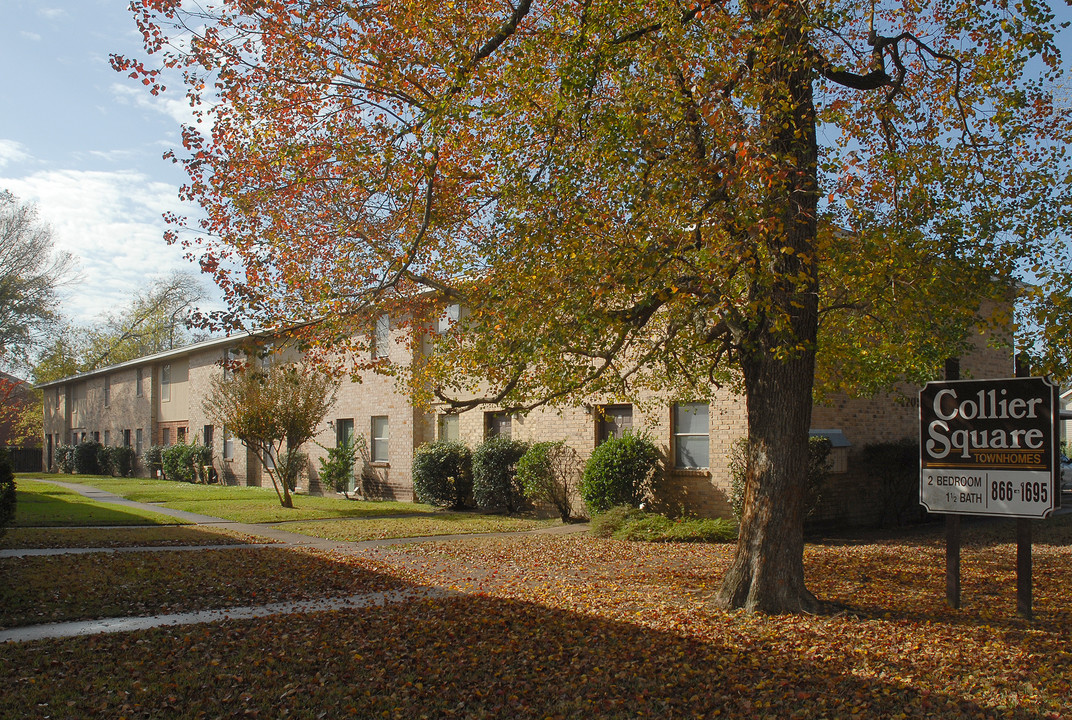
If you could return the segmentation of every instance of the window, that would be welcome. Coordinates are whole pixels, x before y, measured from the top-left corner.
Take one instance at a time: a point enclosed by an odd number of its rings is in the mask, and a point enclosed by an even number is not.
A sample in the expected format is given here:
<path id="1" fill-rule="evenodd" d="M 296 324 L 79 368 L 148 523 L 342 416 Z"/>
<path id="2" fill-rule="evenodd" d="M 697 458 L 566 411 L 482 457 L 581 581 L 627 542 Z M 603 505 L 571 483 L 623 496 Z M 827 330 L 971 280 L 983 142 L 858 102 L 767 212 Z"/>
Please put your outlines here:
<path id="1" fill-rule="evenodd" d="M 136 371 L 136 378 L 135 389 L 137 397 L 143 397 L 143 368 L 138 367 Z"/>
<path id="2" fill-rule="evenodd" d="M 511 438 L 511 414 L 503 412 L 489 412 L 485 414 L 485 439 L 500 436 L 507 438 Z"/>
<path id="3" fill-rule="evenodd" d="M 598 425 L 597 446 L 613 438 L 619 438 L 632 431 L 632 405 L 611 405 L 603 406 L 597 409 L 597 421 Z"/>
<path id="4" fill-rule="evenodd" d="M 214 425 L 208 424 L 203 426 L 203 432 L 202 436 L 203 440 L 203 444 L 212 451 L 214 439 Z"/>
<path id="5" fill-rule="evenodd" d="M 461 319 L 461 306 L 458 304 L 451 304 L 446 306 L 443 313 L 437 321 L 436 331 L 441 334 L 449 331 L 451 327 L 458 323 Z"/>
<path id="6" fill-rule="evenodd" d="M 354 421 L 351 417 L 347 419 L 339 419 L 335 421 L 336 437 L 336 446 L 338 447 L 347 442 L 352 442 L 354 437 Z"/>
<path id="7" fill-rule="evenodd" d="M 110 402 L 110 377 L 105 375 L 104 382 L 104 394 L 103 403 L 105 407 L 109 406 Z"/>
<path id="8" fill-rule="evenodd" d="M 139 427 L 135 432 L 135 452 L 137 457 L 141 457 L 143 453 L 143 430 Z"/>
<path id="9" fill-rule="evenodd" d="M 123 429 L 123 447 L 131 447 L 131 429 Z"/>
<path id="10" fill-rule="evenodd" d="M 93 434 L 93 440 L 94 442 L 99 444 L 100 442 L 100 432 L 98 431 L 94 431 Z"/>
<path id="11" fill-rule="evenodd" d="M 223 459 L 233 459 L 234 455 L 234 437 L 225 425 L 223 428 Z"/>
<path id="12" fill-rule="evenodd" d="M 681 403 L 673 405 L 673 434 L 675 458 L 675 467 L 689 469 L 709 467 L 709 409 L 707 403 Z"/>
<path id="13" fill-rule="evenodd" d="M 171 380 L 171 370 L 170 363 L 162 366 L 160 374 L 160 389 L 161 401 L 170 401 L 171 397 L 171 392 L 170 388 Z"/>
<path id="14" fill-rule="evenodd" d="M 79 435 L 78 431 L 72 431 L 72 444 L 77 445 L 79 442 Z"/>
<path id="15" fill-rule="evenodd" d="M 389 457 L 388 450 L 388 416 L 375 416 L 371 418 L 371 461 L 384 463 L 388 462 Z"/>
<path id="16" fill-rule="evenodd" d="M 106 429 L 103 433 L 103 444 L 107 446 L 110 445 L 110 431 Z"/>
<path id="17" fill-rule="evenodd" d="M 383 314 L 377 318 L 373 340 L 372 354 L 374 358 L 387 358 L 389 354 L 390 328 L 390 320 L 388 314 Z"/>
<path id="18" fill-rule="evenodd" d="M 179 427 L 176 429 L 177 441 L 178 444 L 186 444 L 188 428 L 184 427 Z"/>
<path id="19" fill-rule="evenodd" d="M 171 442 L 171 437 L 170 428 L 166 427 L 161 429 L 161 444 L 165 446 L 170 446 Z"/>
<path id="20" fill-rule="evenodd" d="M 438 439 L 441 441 L 447 441 L 456 442 L 460 441 L 459 418 L 458 414 L 441 414 L 438 418 Z"/>

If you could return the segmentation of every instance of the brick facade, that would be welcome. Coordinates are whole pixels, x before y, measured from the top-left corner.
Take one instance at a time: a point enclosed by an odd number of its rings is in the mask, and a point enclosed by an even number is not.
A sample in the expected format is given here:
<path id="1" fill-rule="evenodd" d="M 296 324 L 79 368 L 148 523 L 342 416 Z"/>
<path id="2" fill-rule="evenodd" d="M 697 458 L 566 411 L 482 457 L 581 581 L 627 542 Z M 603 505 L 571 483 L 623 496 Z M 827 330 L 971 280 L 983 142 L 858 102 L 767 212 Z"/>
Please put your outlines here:
<path id="1" fill-rule="evenodd" d="M 268 482 L 255 455 L 235 439 L 229 453 L 225 453 L 225 432 L 207 417 L 201 405 L 213 377 L 222 372 L 221 360 L 240 341 L 221 338 L 43 385 L 46 447 L 107 435 L 110 444 L 135 443 L 136 431 L 141 430 L 143 452 L 152 443 L 177 442 L 180 432 L 188 441 L 209 442 L 213 451 L 213 468 L 224 483 L 258 485 Z M 732 445 L 747 433 L 744 400 L 727 389 L 712 389 L 707 416 L 706 467 L 675 468 L 673 398 L 649 393 L 630 405 L 615 397 L 591 397 L 580 407 L 542 408 L 509 419 L 510 436 L 525 441 L 564 440 L 586 460 L 601 439 L 602 407 L 612 405 L 630 416 L 630 430 L 649 434 L 661 449 L 667 469 L 655 501 L 663 510 L 707 516 L 730 516 L 730 480 L 729 461 Z M 354 490 L 366 497 L 413 501 L 411 472 L 414 449 L 436 439 L 443 408 L 418 409 L 399 391 L 395 379 L 369 373 L 360 383 L 343 381 L 334 403 L 313 441 L 302 448 L 310 457 L 299 490 L 317 484 L 319 461 L 335 443 L 341 428 L 351 428 L 360 448 Z M 814 408 L 812 428 L 839 431 L 848 442 L 846 472 L 831 475 L 814 519 L 858 523 L 873 523 L 882 511 L 875 508 L 874 480 L 863 475 L 858 460 L 869 444 L 915 438 L 919 430 L 915 388 L 902 388 L 902 392 L 864 399 L 835 396 Z M 1007 377 L 1013 373 L 1010 351 L 990 348 L 979 337 L 974 352 L 961 362 L 966 377 Z M 457 437 L 473 448 L 484 439 L 491 421 L 502 429 L 506 418 L 489 418 L 498 408 L 482 407 L 457 415 Z M 409 363 L 409 346 L 394 332 L 385 351 L 388 362 Z M 46 470 L 54 468 L 46 451 Z"/>

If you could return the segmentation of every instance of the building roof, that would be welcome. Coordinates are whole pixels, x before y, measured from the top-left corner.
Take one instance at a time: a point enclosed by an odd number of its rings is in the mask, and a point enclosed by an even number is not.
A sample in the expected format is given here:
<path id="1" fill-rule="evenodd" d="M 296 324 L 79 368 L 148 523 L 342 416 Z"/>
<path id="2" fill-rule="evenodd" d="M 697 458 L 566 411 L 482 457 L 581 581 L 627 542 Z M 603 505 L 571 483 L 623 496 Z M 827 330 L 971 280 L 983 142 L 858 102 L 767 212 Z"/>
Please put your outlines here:
<path id="1" fill-rule="evenodd" d="M 232 335 L 211 339 L 169 350 L 160 352 L 58 379 L 37 385 L 38 390 L 90 378 L 113 372 L 120 369 L 131 368 L 149 365 L 162 360 L 186 356 L 204 350 L 236 344 L 244 340 L 268 337 L 274 333 L 270 331 L 259 331 Z"/>

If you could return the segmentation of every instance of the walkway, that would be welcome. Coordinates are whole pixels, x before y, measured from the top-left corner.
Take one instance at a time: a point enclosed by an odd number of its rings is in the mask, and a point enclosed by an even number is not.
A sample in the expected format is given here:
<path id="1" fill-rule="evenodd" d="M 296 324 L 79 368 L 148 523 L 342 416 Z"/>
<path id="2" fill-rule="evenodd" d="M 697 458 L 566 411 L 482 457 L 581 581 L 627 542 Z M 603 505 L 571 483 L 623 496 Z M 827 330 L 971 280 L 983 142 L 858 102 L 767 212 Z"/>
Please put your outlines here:
<path id="1" fill-rule="evenodd" d="M 95 501 L 151 511 L 202 526 L 220 527 L 272 541 L 268 543 L 216 545 L 103 548 L 8 549 L 0 551 L 0 558 L 69 554 L 139 552 L 161 552 L 242 549 L 253 547 L 298 547 L 329 551 L 359 552 L 385 546 L 423 542 L 452 541 L 474 538 L 504 537 L 522 534 L 567 534 L 585 531 L 588 526 L 583 524 L 554 526 L 530 531 L 392 538 L 353 542 L 327 540 L 282 530 L 274 524 L 245 523 L 138 502 L 86 485 L 35 478 L 36 481 L 46 482 L 67 488 Z M 191 624 L 277 615 L 379 606 L 427 597 L 447 597 L 451 592 L 441 588 L 414 588 L 404 591 L 380 592 L 343 597 L 211 610 L 178 614 L 128 617 L 44 624 L 0 630 L 0 642 L 21 642 L 52 638 L 61 638 Z"/>

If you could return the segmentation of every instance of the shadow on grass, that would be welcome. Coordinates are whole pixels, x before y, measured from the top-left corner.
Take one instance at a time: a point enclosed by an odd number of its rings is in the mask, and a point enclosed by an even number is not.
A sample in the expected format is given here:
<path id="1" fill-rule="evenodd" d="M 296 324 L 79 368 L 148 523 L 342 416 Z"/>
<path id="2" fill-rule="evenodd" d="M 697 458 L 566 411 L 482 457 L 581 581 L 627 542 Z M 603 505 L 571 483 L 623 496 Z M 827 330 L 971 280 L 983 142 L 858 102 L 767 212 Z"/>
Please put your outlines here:
<path id="1" fill-rule="evenodd" d="M 1031 696 L 1024 695 L 1025 673 L 1040 669 L 1034 660 L 999 674 L 970 656 L 945 664 L 884 655 L 882 647 L 862 662 L 857 645 L 874 627 L 839 624 L 824 638 L 765 632 L 777 619 L 751 624 L 732 614 L 712 613 L 706 622 L 678 632 L 666 632 L 590 614 L 546 607 L 536 603 L 474 595 L 365 610 L 314 614 L 8 646 L 0 672 L 0 716 L 195 717 L 318 717 L 539 718 L 738 717 L 743 718 L 922 717 L 1028 720 L 1049 717 L 1054 699 L 1036 685 Z"/>
<path id="2" fill-rule="evenodd" d="M 50 527 L 140 525 L 174 525 L 183 523 L 173 518 L 155 513 L 94 502 L 66 488 L 35 483 L 32 490 L 16 489 L 16 511 L 13 527 Z"/>

